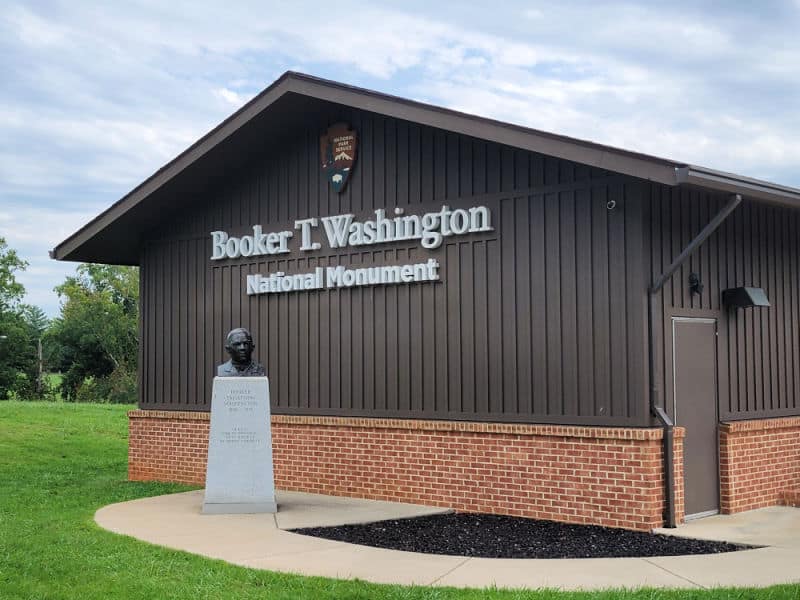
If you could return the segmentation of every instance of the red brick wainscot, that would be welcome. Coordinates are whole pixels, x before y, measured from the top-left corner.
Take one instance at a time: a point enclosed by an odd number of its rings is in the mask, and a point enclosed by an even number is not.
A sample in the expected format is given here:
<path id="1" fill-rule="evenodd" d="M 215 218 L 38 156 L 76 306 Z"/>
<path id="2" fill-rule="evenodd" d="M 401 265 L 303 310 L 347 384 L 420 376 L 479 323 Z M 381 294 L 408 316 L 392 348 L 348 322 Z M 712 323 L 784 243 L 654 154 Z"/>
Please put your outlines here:
<path id="1" fill-rule="evenodd" d="M 278 489 L 450 507 L 460 511 L 504 514 L 577 523 L 590 523 L 648 531 L 663 524 L 664 496 L 661 428 L 640 429 L 545 425 L 498 424 L 466 422 L 272 415 L 272 425 L 276 485 Z M 129 479 L 138 481 L 153 480 L 204 485 L 210 413 L 137 410 L 130 412 Z M 675 443 L 676 485 L 676 510 L 680 522 L 683 518 L 683 429 L 676 428 Z"/>
<path id="2" fill-rule="evenodd" d="M 719 436 L 721 493 L 721 511 L 726 514 L 780 504 L 792 504 L 796 492 L 800 492 L 800 417 L 778 418 L 727 422 L 721 424 Z"/>

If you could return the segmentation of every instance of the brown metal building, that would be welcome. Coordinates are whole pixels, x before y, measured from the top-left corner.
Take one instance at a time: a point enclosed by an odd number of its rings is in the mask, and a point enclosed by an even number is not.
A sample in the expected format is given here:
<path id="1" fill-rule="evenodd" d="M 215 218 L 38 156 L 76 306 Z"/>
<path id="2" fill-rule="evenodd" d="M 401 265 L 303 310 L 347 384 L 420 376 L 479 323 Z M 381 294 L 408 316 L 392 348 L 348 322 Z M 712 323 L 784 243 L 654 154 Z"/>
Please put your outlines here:
<path id="1" fill-rule="evenodd" d="M 680 521 L 684 513 L 730 512 L 782 502 L 800 487 L 800 190 L 502 123 L 290 72 L 53 251 L 55 259 L 141 266 L 140 410 L 131 412 L 131 478 L 203 482 L 212 376 L 224 357 L 224 335 L 236 325 L 251 329 L 271 381 L 277 485 L 289 489 L 424 502 L 460 508 L 647 529 Z M 419 215 L 479 207 L 489 209 L 491 229 L 443 237 L 440 247 L 427 249 L 416 239 L 302 250 L 298 220 L 348 214 L 358 221 L 377 219 L 375 211 Z M 438 280 L 248 294 L 248 275 L 299 274 L 340 266 L 351 269 L 422 263 L 434 259 L 438 266 Z M 336 192 L 321 166 L 320 136 L 334 123 L 346 123 L 358 137 L 355 161 L 344 191 Z M 257 224 L 266 232 L 291 231 L 285 253 L 212 260 L 212 231 L 235 237 L 250 235 Z M 763 303 L 758 289 L 762 288 L 770 306 L 751 308 L 735 294 L 750 294 Z M 330 241 L 321 225 L 313 232 L 320 242 Z"/>

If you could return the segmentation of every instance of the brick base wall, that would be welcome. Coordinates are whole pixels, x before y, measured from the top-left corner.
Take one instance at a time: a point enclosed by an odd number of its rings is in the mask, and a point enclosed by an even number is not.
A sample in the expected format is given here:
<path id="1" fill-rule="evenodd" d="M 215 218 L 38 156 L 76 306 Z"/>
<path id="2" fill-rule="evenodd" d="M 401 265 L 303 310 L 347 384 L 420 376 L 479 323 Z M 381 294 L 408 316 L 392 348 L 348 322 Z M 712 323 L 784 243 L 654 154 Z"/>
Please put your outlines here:
<path id="1" fill-rule="evenodd" d="M 719 436 L 721 493 L 721 512 L 730 514 L 752 509 L 785 503 L 785 496 L 793 490 L 800 490 L 800 417 L 781 418 L 730 422 L 721 424 Z"/>
<path id="2" fill-rule="evenodd" d="M 130 481 L 160 481 L 204 485 L 207 461 L 210 415 L 206 413 L 167 411 L 145 411 L 137 410 L 129 412 L 129 449 L 128 476 Z"/>
<path id="3" fill-rule="evenodd" d="M 784 506 L 796 507 L 800 508 L 800 488 L 796 488 L 798 489 L 793 489 L 782 492 L 781 497 L 780 504 Z"/>
<path id="4" fill-rule="evenodd" d="M 505 424 L 273 415 L 272 426 L 276 485 L 279 489 L 450 507 L 460 511 L 497 513 L 577 523 L 591 523 L 642 530 L 662 526 L 664 507 L 661 430 Z M 209 426 L 209 413 L 137 410 L 130 412 L 129 479 L 204 484 Z M 683 429 L 675 428 L 676 512 L 680 522 L 683 518 Z"/>

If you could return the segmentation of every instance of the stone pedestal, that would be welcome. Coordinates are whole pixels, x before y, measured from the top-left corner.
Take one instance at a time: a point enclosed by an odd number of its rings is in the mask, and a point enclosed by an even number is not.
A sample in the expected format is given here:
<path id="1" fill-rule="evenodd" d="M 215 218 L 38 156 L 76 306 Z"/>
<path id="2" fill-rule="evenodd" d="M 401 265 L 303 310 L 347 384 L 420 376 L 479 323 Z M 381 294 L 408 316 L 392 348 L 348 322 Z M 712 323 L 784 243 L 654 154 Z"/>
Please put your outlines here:
<path id="1" fill-rule="evenodd" d="M 275 496 L 270 416 L 269 381 L 267 377 L 214 377 L 213 387 L 205 496 L 202 513 L 213 514 L 250 513 L 273 513 L 277 511 Z"/>

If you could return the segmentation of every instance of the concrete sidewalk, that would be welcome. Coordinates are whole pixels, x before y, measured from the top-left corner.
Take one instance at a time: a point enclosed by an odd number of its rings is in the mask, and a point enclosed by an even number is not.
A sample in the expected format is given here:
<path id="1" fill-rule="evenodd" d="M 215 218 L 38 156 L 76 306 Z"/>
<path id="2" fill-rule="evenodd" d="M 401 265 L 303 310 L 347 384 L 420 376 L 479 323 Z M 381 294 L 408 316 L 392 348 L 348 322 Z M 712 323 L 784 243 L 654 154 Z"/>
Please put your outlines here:
<path id="1" fill-rule="evenodd" d="M 466 587 L 590 589 L 651 587 L 700 588 L 723 586 L 765 586 L 782 583 L 800 582 L 800 509 L 773 507 L 730 516 L 709 517 L 666 532 L 676 535 L 768 546 L 760 549 L 713 555 L 646 558 L 586 559 L 492 559 L 420 554 L 355 545 L 290 533 L 283 529 L 365 522 L 448 512 L 441 509 L 404 504 L 278 491 L 279 512 L 275 515 L 201 515 L 203 490 L 114 504 L 98 510 L 94 519 L 103 528 L 159 545 L 216 558 L 247 567 L 302 574 L 342 578 L 359 578 L 370 582 Z"/>

